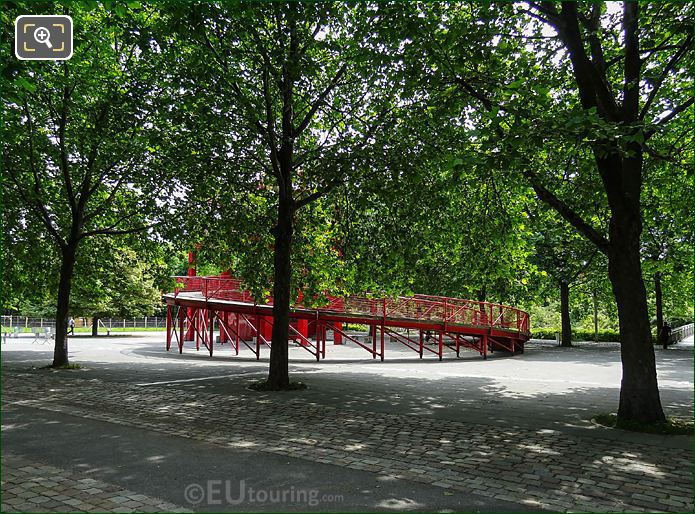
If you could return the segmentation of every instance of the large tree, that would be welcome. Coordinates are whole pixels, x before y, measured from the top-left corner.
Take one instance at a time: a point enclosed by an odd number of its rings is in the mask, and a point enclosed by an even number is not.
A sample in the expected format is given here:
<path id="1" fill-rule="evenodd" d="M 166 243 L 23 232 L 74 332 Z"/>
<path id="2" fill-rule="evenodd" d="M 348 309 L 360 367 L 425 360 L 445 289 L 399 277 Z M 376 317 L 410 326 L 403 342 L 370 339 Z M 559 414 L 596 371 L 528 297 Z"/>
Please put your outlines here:
<path id="1" fill-rule="evenodd" d="M 651 4 L 625 3 L 528 2 L 524 5 L 498 4 L 495 8 L 455 3 L 442 24 L 437 17 L 429 30 L 420 31 L 423 46 L 435 71 L 427 70 L 443 85 L 449 84 L 458 92 L 462 105 L 462 116 L 479 130 L 480 140 L 498 160 L 496 170 L 523 174 L 537 196 L 608 258 L 608 273 L 618 308 L 623 370 L 618 418 L 652 423 L 665 419 L 659 396 L 640 255 L 645 158 L 653 158 L 653 148 L 675 119 L 692 112 L 691 77 L 692 5 L 676 3 Z M 576 170 L 566 180 L 556 167 L 561 155 L 587 151 L 593 160 L 593 170 Z M 597 200 L 608 204 L 609 219 L 605 229 L 599 218 L 583 216 L 582 206 Z M 487 45 L 473 44 L 486 38 Z"/>
<path id="2" fill-rule="evenodd" d="M 560 294 L 561 346 L 566 347 L 572 346 L 572 331 L 570 311 L 570 288 L 575 285 L 591 264 L 597 252 L 596 248 L 556 217 L 555 212 L 549 213 L 537 213 L 531 216 L 534 226 L 533 238 L 535 245 L 535 254 L 533 259 L 544 272 L 552 279 Z"/>
<path id="3" fill-rule="evenodd" d="M 301 209 L 323 197 L 356 173 L 364 171 L 369 148 L 390 117 L 384 115 L 389 103 L 376 106 L 388 81 L 377 63 L 384 48 L 369 40 L 371 29 L 378 18 L 370 7 L 339 4 L 290 3 L 274 4 L 203 5 L 173 14 L 179 20 L 180 50 L 189 77 L 184 83 L 184 89 L 206 95 L 213 116 L 231 121 L 215 152 L 242 155 L 247 168 L 251 163 L 258 192 L 252 197 L 269 200 L 274 212 L 264 230 L 271 230 L 273 250 L 272 296 L 273 300 L 273 326 L 269 374 L 266 386 L 272 390 L 289 387 L 288 362 L 289 305 L 296 299 L 292 285 L 292 255 L 296 224 Z"/>
<path id="4" fill-rule="evenodd" d="M 169 185 L 155 151 L 159 141 L 165 141 L 154 113 L 162 107 L 162 90 L 158 85 L 161 52 L 148 35 L 157 14 L 149 9 L 119 7 L 111 11 L 97 5 L 92 9 L 74 5 L 69 12 L 79 30 L 71 60 L 57 62 L 4 60 L 2 85 L 3 125 L 2 160 L 7 176 L 6 193 L 19 208 L 18 222 L 27 225 L 41 224 L 57 251 L 60 261 L 56 311 L 56 333 L 53 366 L 68 365 L 67 320 L 75 265 L 80 247 L 87 238 L 112 236 L 145 231 L 154 221 L 153 214 L 163 206 L 158 200 Z M 7 20 L 23 12 L 3 12 Z"/>
<path id="5" fill-rule="evenodd" d="M 646 291 L 642 276 L 640 249 L 643 224 L 641 202 L 644 173 L 644 161 L 651 139 L 666 128 L 670 121 L 688 110 L 693 102 L 688 79 L 688 73 L 692 40 L 692 4 L 666 4 L 650 5 L 627 1 L 622 3 L 622 13 L 608 13 L 604 2 L 583 6 L 573 2 L 564 2 L 559 6 L 553 3 L 530 3 L 530 14 L 554 30 L 571 64 L 571 75 L 581 108 L 592 126 L 584 132 L 584 142 L 591 150 L 610 209 L 610 218 L 607 237 L 556 195 L 531 168 L 524 172 L 541 200 L 553 207 L 574 227 L 608 257 L 608 271 L 618 309 L 620 329 L 623 370 L 618 416 L 622 420 L 657 422 L 665 419 L 659 396 L 653 347 L 651 341 Z"/>
<path id="6" fill-rule="evenodd" d="M 644 261 L 645 279 L 653 285 L 650 307 L 653 302 L 657 340 L 659 340 L 664 320 L 687 317 L 692 310 L 693 272 L 693 235 L 692 176 L 693 150 L 692 120 L 685 117 L 674 121 L 670 131 L 650 148 L 652 158 L 645 163 L 645 184 L 642 195 L 644 229 L 641 248 Z"/>

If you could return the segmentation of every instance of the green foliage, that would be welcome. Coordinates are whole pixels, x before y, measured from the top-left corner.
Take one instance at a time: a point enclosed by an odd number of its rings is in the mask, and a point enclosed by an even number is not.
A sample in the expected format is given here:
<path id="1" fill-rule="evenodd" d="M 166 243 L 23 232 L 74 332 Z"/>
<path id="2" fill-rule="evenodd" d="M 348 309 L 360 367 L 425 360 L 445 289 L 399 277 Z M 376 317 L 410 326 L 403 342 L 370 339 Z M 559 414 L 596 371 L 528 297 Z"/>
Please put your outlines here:
<path id="1" fill-rule="evenodd" d="M 640 423 L 633 421 L 620 420 L 616 414 L 598 414 L 592 419 L 597 423 L 612 428 L 618 428 L 630 431 L 666 435 L 693 435 L 694 426 L 692 420 L 685 420 L 677 418 L 667 418 L 666 422 L 650 424 Z"/>
<path id="2" fill-rule="evenodd" d="M 538 339 L 555 340 L 556 338 L 556 334 L 561 333 L 561 329 L 558 327 L 548 327 L 550 328 L 532 329 L 532 338 Z M 620 335 L 618 331 L 601 329 L 597 332 L 598 342 L 620 342 Z M 594 334 L 593 330 L 572 330 L 572 340 L 577 342 L 586 341 L 594 341 Z"/>
<path id="3" fill-rule="evenodd" d="M 292 299 L 302 292 L 307 303 L 322 301 L 324 292 L 343 293 L 351 289 L 350 271 L 341 258 L 339 227 L 333 213 L 334 193 L 346 180 L 360 180 L 380 153 L 389 127 L 397 121 L 394 89 L 387 65 L 394 63 L 399 39 L 374 38 L 374 30 L 381 25 L 379 9 L 364 5 L 292 3 L 288 4 L 209 4 L 192 7 L 172 6 L 165 13 L 171 33 L 161 36 L 172 53 L 178 56 L 174 78 L 178 93 L 178 105 L 172 116 L 186 127 L 180 160 L 189 168 L 179 177 L 187 184 L 182 200 L 191 214 L 184 220 L 185 237 L 180 241 L 190 248 L 200 244 L 199 258 L 241 277 L 259 302 L 267 299 L 273 280 L 274 228 L 278 223 L 278 204 L 290 192 L 295 212 L 291 219 L 295 230 L 290 259 L 294 263 Z"/>
<path id="4" fill-rule="evenodd" d="M 173 128 L 166 116 L 169 97 L 162 86 L 162 53 L 151 38 L 159 20 L 154 8 L 134 2 L 124 5 L 75 3 L 70 10 L 76 28 L 75 49 L 71 60 L 55 62 L 3 60 L 2 100 L 3 112 L 2 158 L 5 175 L 3 224 L 4 244 L 8 254 L 4 268 L 3 308 L 48 317 L 65 317 L 71 305 L 74 313 L 127 315 L 151 313 L 159 300 L 154 279 L 162 268 L 161 252 L 151 227 L 160 222 L 164 213 L 173 214 L 173 210 L 164 200 L 175 185 L 170 178 L 171 165 L 164 150 L 170 146 L 169 130 Z M 4 29 L 10 28 L 15 15 L 25 13 L 27 8 L 10 2 L 10 10 L 3 10 Z M 145 234 L 145 239 L 116 243 L 111 237 L 138 233 Z M 56 13 L 53 4 L 32 5 L 33 14 Z M 70 302 L 70 285 L 75 261 L 76 297 Z"/>
<path id="5" fill-rule="evenodd" d="M 269 297 L 273 280 L 273 235 L 280 192 L 277 149 L 283 143 L 284 81 L 292 75 L 292 189 L 294 200 L 311 199 L 293 214 L 293 299 L 301 292 L 307 305 L 322 305 L 327 293 L 409 294 L 415 292 L 460 296 L 517 304 L 529 310 L 535 335 L 552 335 L 559 326 L 557 282 L 571 283 L 571 318 L 578 339 L 592 340 L 596 304 L 600 339 L 617 340 L 617 313 L 604 255 L 554 210 L 538 206 L 538 189 L 544 188 L 603 237 L 608 237 L 612 209 L 596 161 L 614 151 L 622 159 L 644 154 L 637 197 L 641 198 L 643 231 L 640 248 L 648 291 L 656 273 L 662 277 L 666 318 L 693 318 L 692 107 L 670 117 L 690 96 L 692 53 L 687 45 L 693 13 L 691 4 L 641 4 L 640 31 L 642 53 L 640 119 L 625 123 L 583 103 L 560 37 L 520 4 L 444 3 L 404 4 L 249 3 L 153 4 L 145 2 L 90 2 L 71 5 L 71 14 L 80 30 L 73 59 L 63 63 L 18 62 L 7 54 L 2 58 L 3 151 L 3 309 L 53 317 L 63 248 L 75 238 L 79 244 L 71 305 L 73 313 L 129 317 L 153 312 L 160 292 L 174 287 L 168 275 L 186 275 L 186 252 L 199 244 L 197 272 L 200 276 L 228 270 L 243 278 L 259 302 Z M 594 3 L 578 4 L 581 36 L 589 53 L 599 42 L 607 65 L 603 75 L 620 102 L 624 84 L 621 14 Z M 9 49 L 13 19 L 26 5 L 12 2 L 2 11 L 3 39 Z M 126 240 L 109 237 L 151 225 L 158 229 Z M 83 200 L 84 217 L 79 228 L 72 207 Z M 54 12 L 54 3 L 32 5 L 36 12 Z"/>
<path id="6" fill-rule="evenodd" d="M 155 287 L 153 277 L 157 272 L 151 263 L 141 261 L 135 251 L 129 248 L 115 248 L 110 244 L 111 248 L 101 246 L 97 251 L 110 253 L 108 258 L 93 260 L 94 252 L 89 262 L 81 261 L 75 277 L 71 299 L 71 312 L 81 316 L 94 317 L 129 317 L 152 316 L 161 302 L 161 292 Z M 100 244 L 108 241 L 99 241 Z"/>

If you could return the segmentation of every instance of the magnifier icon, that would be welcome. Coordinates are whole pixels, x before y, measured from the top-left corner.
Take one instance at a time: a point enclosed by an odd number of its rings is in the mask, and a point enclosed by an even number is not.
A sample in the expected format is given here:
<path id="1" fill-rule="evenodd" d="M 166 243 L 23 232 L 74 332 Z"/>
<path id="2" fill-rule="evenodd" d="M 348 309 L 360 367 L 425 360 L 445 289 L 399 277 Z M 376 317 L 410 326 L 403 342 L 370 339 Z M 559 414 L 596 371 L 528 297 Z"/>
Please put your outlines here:
<path id="1" fill-rule="evenodd" d="M 39 44 L 44 44 L 50 49 L 54 48 L 50 41 L 50 32 L 47 28 L 43 27 L 38 27 L 34 32 L 34 38 Z"/>

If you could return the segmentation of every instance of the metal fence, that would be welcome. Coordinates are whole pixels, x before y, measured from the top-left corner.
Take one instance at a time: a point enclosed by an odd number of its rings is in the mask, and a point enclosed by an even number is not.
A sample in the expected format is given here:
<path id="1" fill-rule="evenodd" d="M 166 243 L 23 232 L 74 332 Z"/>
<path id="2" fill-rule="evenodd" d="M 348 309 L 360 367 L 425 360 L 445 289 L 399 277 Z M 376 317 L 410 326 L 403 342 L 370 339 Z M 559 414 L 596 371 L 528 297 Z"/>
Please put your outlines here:
<path id="1" fill-rule="evenodd" d="M 695 324 L 691 323 L 691 324 L 681 326 L 673 329 L 670 337 L 670 343 L 676 343 L 694 334 Z"/>
<path id="2" fill-rule="evenodd" d="M 142 317 L 138 318 L 99 318 L 99 329 L 145 329 L 166 328 L 166 317 Z M 56 324 L 54 319 L 44 318 L 37 318 L 22 316 L 2 315 L 2 327 L 7 328 L 17 327 L 29 331 L 35 328 L 41 328 L 48 327 L 55 328 Z M 74 318 L 76 328 L 92 327 L 92 318 L 80 317 Z"/>

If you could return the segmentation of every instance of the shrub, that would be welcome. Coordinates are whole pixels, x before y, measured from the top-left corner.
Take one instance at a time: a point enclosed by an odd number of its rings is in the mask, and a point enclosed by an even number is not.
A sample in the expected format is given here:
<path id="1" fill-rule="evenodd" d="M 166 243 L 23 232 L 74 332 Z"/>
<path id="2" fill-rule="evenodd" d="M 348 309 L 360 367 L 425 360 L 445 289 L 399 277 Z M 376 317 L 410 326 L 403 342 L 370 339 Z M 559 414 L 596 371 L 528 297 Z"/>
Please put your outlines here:
<path id="1" fill-rule="evenodd" d="M 532 329 L 532 337 L 538 339 L 548 339 L 555 340 L 556 336 L 556 333 L 561 333 L 560 328 L 544 328 Z M 620 342 L 619 333 L 613 330 L 599 330 L 597 334 L 599 342 Z M 572 341 L 594 341 L 594 332 L 592 331 L 572 330 Z"/>

